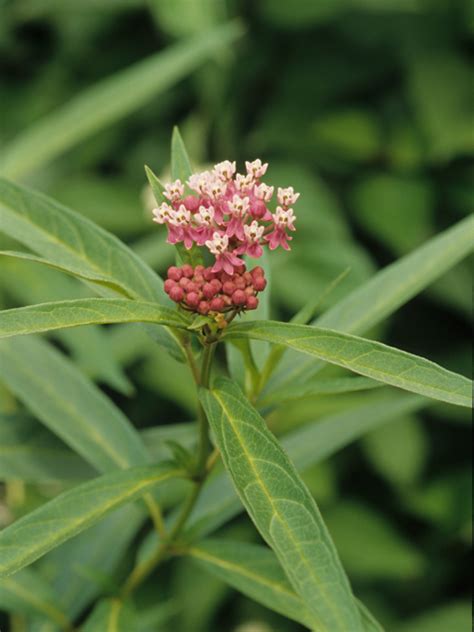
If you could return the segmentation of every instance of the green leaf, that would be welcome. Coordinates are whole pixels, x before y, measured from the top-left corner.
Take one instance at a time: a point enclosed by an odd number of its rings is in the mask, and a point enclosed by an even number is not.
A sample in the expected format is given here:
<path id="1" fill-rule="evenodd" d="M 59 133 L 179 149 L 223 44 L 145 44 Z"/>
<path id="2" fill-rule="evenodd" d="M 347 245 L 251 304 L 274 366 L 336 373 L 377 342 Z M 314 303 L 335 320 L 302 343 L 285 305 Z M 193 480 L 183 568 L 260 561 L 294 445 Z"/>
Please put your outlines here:
<path id="1" fill-rule="evenodd" d="M 6 610 L 10 612 L 22 614 L 39 615 L 45 617 L 54 622 L 62 628 L 69 628 L 70 626 L 67 615 L 58 608 L 52 588 L 38 573 L 31 569 L 24 569 L 12 577 L 6 577 L 1 580 L 0 587 L 0 610 Z"/>
<path id="2" fill-rule="evenodd" d="M 242 26 L 237 22 L 231 22 L 220 27 L 200 33 L 196 37 L 157 53 L 105 79 L 80 93 L 66 104 L 25 131 L 3 150 L 0 170 L 5 176 L 16 177 L 28 173 L 60 155 L 81 141 L 144 105 L 156 95 L 164 91 L 198 67 L 206 60 L 237 39 L 242 33 Z"/>
<path id="3" fill-rule="evenodd" d="M 164 302 L 168 300 L 164 292 L 161 279 L 136 255 L 118 239 L 85 218 L 40 193 L 14 184 L 0 178 L 0 226 L 2 231 L 35 252 L 44 262 L 88 281 L 101 294 L 131 298 L 154 302 Z M 175 333 L 154 326 L 153 331 L 161 343 L 178 357 L 184 357 Z M 24 258 L 31 258 L 36 256 L 25 254 Z"/>
<path id="4" fill-rule="evenodd" d="M 321 327 L 354 334 L 365 332 L 391 314 L 429 285 L 473 250 L 474 236 L 474 218 L 468 217 L 435 237 L 413 252 L 383 269 L 365 284 L 355 290 L 327 311 L 311 324 Z M 276 376 L 275 382 L 288 382 L 299 379 L 307 379 L 322 368 L 325 364 L 315 360 L 304 361 L 291 350 L 285 357 Z"/>
<path id="5" fill-rule="evenodd" d="M 193 173 L 190 160 L 187 153 L 185 146 L 179 131 L 178 127 L 174 127 L 172 135 L 171 146 L 171 176 L 173 180 L 179 179 L 184 185 Z M 189 264 L 193 266 L 202 265 L 204 261 L 201 250 L 198 246 L 194 245 L 188 251 L 183 244 L 176 244 L 176 246 L 180 262 Z"/>
<path id="6" fill-rule="evenodd" d="M 133 630 L 137 630 L 138 621 L 136 612 L 129 604 L 117 598 L 100 600 L 81 628 L 81 632 L 129 632 Z"/>
<path id="7" fill-rule="evenodd" d="M 393 423 L 369 433 L 364 439 L 362 445 L 375 470 L 395 485 L 408 485 L 413 488 L 421 475 L 426 464 L 429 450 L 427 435 L 422 426 L 420 421 L 416 416 L 410 415 L 399 419 Z"/>
<path id="8" fill-rule="evenodd" d="M 356 392 L 362 390 L 367 390 L 381 387 L 382 384 L 372 379 L 364 377 L 338 377 L 330 379 L 322 379 L 318 378 L 306 383 L 300 384 L 296 383 L 280 389 L 270 392 L 259 399 L 258 402 L 261 407 L 317 395 L 324 395 L 342 393 Z"/>
<path id="9" fill-rule="evenodd" d="M 296 350 L 348 369 L 384 383 L 432 398 L 462 406 L 472 406 L 472 383 L 467 378 L 447 370 L 428 360 L 385 345 L 381 343 L 319 327 L 289 324 L 270 321 L 265 322 L 255 321 L 229 327 L 225 337 L 231 339 L 246 337 L 259 340 L 264 340 L 280 345 L 284 345 Z"/>
<path id="10" fill-rule="evenodd" d="M 304 600 L 312 616 L 312 624 L 318 629 L 334 631 L 361 630 L 360 620 L 347 578 L 338 560 L 337 554 L 314 501 L 289 459 L 260 416 L 244 397 L 239 389 L 227 380 L 219 380 L 212 391 L 201 390 L 201 399 L 225 465 L 231 476 L 241 500 L 263 537 L 273 549 L 295 589 Z"/>
<path id="11" fill-rule="evenodd" d="M 95 523 L 114 509 L 141 496 L 157 485 L 181 474 L 179 470 L 171 470 L 166 466 L 151 466 L 131 469 L 110 473 L 78 486 L 61 494 L 7 527 L 0 534 L 0 576 L 7 576 L 27 566 L 47 552 Z"/>
<path id="12" fill-rule="evenodd" d="M 417 410 L 425 406 L 428 400 L 420 397 L 395 391 L 382 394 L 373 401 L 355 406 L 351 410 L 327 416 L 313 423 L 309 423 L 287 434 L 281 439 L 283 447 L 298 470 L 303 471 L 317 464 L 366 434 L 370 430 L 406 414 Z M 188 524 L 188 531 L 195 537 L 202 537 L 214 531 L 241 512 L 242 507 L 227 475 L 219 474 L 205 486 L 191 515 Z"/>
<path id="13" fill-rule="evenodd" d="M 420 615 L 403 624 L 396 626 L 394 632 L 468 632 L 472 629 L 472 604 L 468 601 L 460 601 L 443 605 L 428 612 Z"/>
<path id="14" fill-rule="evenodd" d="M 2 276 L 2 284 L 10 295 L 21 305 L 25 305 L 53 300 L 59 300 L 83 298 L 88 290 L 78 280 L 69 277 L 54 270 L 12 258 L 2 257 L 0 261 L 0 276 Z M 105 330 L 97 326 L 91 326 L 72 331 L 64 330 L 56 332 L 55 337 L 59 339 L 70 352 L 76 363 L 88 376 L 115 389 L 124 394 L 129 395 L 133 392 L 134 388 L 114 354 L 110 338 Z"/>
<path id="15" fill-rule="evenodd" d="M 149 459 L 144 445 L 135 429 L 117 407 L 64 356 L 44 341 L 32 336 L 0 340 L 0 379 L 49 429 L 60 437 L 86 460 L 100 471 L 146 464 Z"/>
<path id="16" fill-rule="evenodd" d="M 300 597 L 296 594 L 290 584 L 277 559 L 270 549 L 260 545 L 234 541 L 226 539 L 207 539 L 191 546 L 186 552 L 204 568 L 214 575 L 257 602 L 281 614 L 311 628 L 311 616 Z M 363 618 L 367 632 L 383 632 L 381 627 L 363 605 L 359 604 L 360 613 Z"/>
<path id="17" fill-rule="evenodd" d="M 105 576 L 114 577 L 120 563 L 146 519 L 146 512 L 144 507 L 136 503 L 124 505 L 103 518 L 97 524 L 52 550 L 39 561 L 41 571 L 48 577 L 53 588 L 56 602 L 69 616 L 72 620 L 76 619 L 92 601 L 104 592 L 104 583 L 100 580 Z M 164 492 L 177 481 L 170 481 L 163 490 Z M 94 577 L 95 581 L 90 580 Z"/>
<path id="18" fill-rule="evenodd" d="M 222 580 L 252 599 L 279 613 L 308 627 L 312 626 L 312 618 L 301 599 L 294 591 L 276 558 L 270 549 L 259 545 L 233 541 L 225 539 L 209 539 L 195 544 L 186 552 L 207 570 Z"/>
<path id="19" fill-rule="evenodd" d="M 386 520 L 382 514 L 359 502 L 346 500 L 339 502 L 327 510 L 325 515 L 328 528 L 335 542 L 341 558 L 351 576 L 362 578 L 366 580 L 378 580 L 385 578 L 401 581 L 406 581 L 420 577 L 425 567 L 424 559 L 418 548 L 407 539 Z"/>
<path id="20" fill-rule="evenodd" d="M 43 332 L 74 327 L 82 325 L 134 322 L 146 322 L 185 329 L 187 322 L 175 310 L 152 303 L 122 299 L 91 298 L 45 303 L 0 311 L 0 338 L 4 338 L 19 335 Z"/>
<path id="21" fill-rule="evenodd" d="M 160 204 L 167 201 L 164 195 L 164 186 L 159 179 L 154 173 L 151 168 L 145 165 L 145 169 L 146 175 L 154 197 L 157 203 Z"/>
<path id="22" fill-rule="evenodd" d="M 73 452 L 61 441 L 35 420 L 23 414 L 0 414 L 0 480 L 15 479 L 37 483 L 49 481 L 80 480 L 94 476 L 94 469 Z"/>

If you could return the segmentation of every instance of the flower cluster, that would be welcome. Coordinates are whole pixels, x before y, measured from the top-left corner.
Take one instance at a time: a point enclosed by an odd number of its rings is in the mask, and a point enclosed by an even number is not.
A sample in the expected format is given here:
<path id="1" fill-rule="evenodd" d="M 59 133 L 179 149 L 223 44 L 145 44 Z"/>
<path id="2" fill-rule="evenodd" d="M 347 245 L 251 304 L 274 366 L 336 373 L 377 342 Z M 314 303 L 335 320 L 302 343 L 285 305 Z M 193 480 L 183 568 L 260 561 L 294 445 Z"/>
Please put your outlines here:
<path id="1" fill-rule="evenodd" d="M 206 171 L 192 175 L 186 183 L 193 194 L 185 195 L 185 185 L 179 180 L 165 185 L 164 196 L 168 199 L 153 211 L 155 221 L 168 227 L 168 244 L 183 243 L 186 249 L 190 249 L 194 244 L 206 247 L 216 259 L 211 271 L 217 273 L 222 271 L 231 276 L 243 265 L 242 255 L 258 258 L 263 254 L 263 248 L 266 244 L 272 250 L 280 246 L 287 250 L 292 237 L 287 233 L 295 230 L 295 217 L 292 206 L 298 199 L 299 193 L 294 192 L 293 187 L 277 188 L 277 204 L 273 214 L 268 207 L 274 195 L 274 188 L 260 181 L 268 167 L 258 159 L 251 162 L 246 162 L 246 175 L 236 173 L 236 163 L 227 161 L 217 164 L 212 171 Z"/>
<path id="2" fill-rule="evenodd" d="M 263 269 L 259 266 L 248 272 L 243 263 L 234 270 L 234 274 L 230 275 L 222 270 L 214 272 L 212 268 L 199 265 L 194 268 L 188 264 L 178 267 L 173 266 L 168 269 L 167 278 L 164 288 L 169 297 L 185 309 L 205 315 L 215 313 L 223 314 L 229 312 L 237 312 L 256 309 L 259 303 L 257 293 L 263 291 L 266 285 Z"/>

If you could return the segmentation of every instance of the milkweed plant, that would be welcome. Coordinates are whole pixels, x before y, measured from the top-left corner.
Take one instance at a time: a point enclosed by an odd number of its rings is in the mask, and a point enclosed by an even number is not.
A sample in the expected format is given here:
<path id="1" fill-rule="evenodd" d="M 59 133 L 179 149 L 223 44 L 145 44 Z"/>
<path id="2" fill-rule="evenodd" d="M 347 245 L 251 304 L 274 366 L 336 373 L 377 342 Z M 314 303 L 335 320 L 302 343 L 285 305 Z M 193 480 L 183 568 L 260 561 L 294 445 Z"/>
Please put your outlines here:
<path id="1" fill-rule="evenodd" d="M 247 162 L 240 173 L 235 161 L 226 160 L 203 172 L 194 172 L 177 128 L 172 138 L 170 183 L 163 184 L 147 166 L 146 173 L 156 202 L 152 220 L 166 229 L 168 248 L 175 248 L 176 259 L 164 281 L 122 242 L 87 219 L 39 193 L 1 179 L 0 184 L 0 230 L 28 249 L 1 253 L 52 267 L 76 277 L 98 295 L 44 303 L 0 311 L 0 379 L 25 408 L 12 431 L 22 433 L 32 447 L 28 466 L 35 477 L 56 480 L 56 492 L 34 510 L 14 520 L 0 533 L 0 602 L 14 606 L 26 602 L 33 630 L 83 630 L 155 630 L 163 617 L 173 615 L 160 593 L 145 608 L 141 596 L 149 580 L 178 558 L 190 558 L 215 577 L 259 603 L 304 627 L 318 632 L 374 632 L 384 629 L 356 596 L 314 499 L 300 473 L 377 425 L 436 400 L 458 406 L 471 406 L 471 381 L 426 359 L 356 334 L 365 333 L 465 255 L 473 245 L 472 217 L 459 223 L 384 270 L 315 319 L 319 296 L 308 296 L 308 304 L 288 322 L 272 321 L 268 314 L 272 250 L 298 248 L 298 194 L 287 181 L 275 188 L 264 182 L 268 166 L 259 159 Z M 85 325 L 93 326 L 134 322 L 152 344 L 188 367 L 196 386 L 197 414 L 194 423 L 165 425 L 140 433 L 108 397 L 83 375 L 73 362 L 38 334 Z M 333 422 L 308 424 L 276 437 L 267 422 L 272 412 L 293 398 L 314 393 L 345 393 L 385 386 L 387 396 L 377 408 Z M 262 539 L 239 540 L 224 525 L 245 510 Z M 87 572 L 91 551 L 95 551 L 98 573 Z M 31 416 L 44 427 L 41 433 L 32 433 Z M 11 455 L 11 470 L 27 467 Z"/>

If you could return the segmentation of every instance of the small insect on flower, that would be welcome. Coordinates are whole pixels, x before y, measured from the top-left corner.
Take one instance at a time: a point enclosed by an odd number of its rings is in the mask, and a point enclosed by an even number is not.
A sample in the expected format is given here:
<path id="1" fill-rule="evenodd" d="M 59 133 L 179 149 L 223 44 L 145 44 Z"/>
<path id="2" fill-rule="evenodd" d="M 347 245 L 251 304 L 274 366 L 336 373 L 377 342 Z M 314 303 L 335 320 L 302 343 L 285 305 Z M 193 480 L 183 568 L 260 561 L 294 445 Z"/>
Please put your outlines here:
<path id="1" fill-rule="evenodd" d="M 262 290 L 266 284 L 263 275 L 259 276 L 256 285 L 242 285 L 241 272 L 245 268 L 242 256 L 257 258 L 262 257 L 265 246 L 272 250 L 278 247 L 289 250 L 292 238 L 289 233 L 295 231 L 295 215 L 292 207 L 301 195 L 291 187 L 277 189 L 277 204 L 275 209 L 273 200 L 275 188 L 261 181 L 269 165 L 258 159 L 245 162 L 246 174 L 236 173 L 236 161 L 226 160 L 215 165 L 213 169 L 191 175 L 185 186 L 179 179 L 164 186 L 164 194 L 168 201 L 154 210 L 154 222 L 168 226 L 168 243 L 174 244 L 183 243 L 188 251 L 195 245 L 206 248 L 215 260 L 212 266 L 201 271 L 198 276 L 206 273 L 209 278 L 204 278 L 208 286 L 197 291 L 193 285 L 188 291 L 184 282 L 188 277 L 184 274 L 178 279 L 173 278 L 177 273 L 175 267 L 169 280 L 182 285 L 167 294 L 187 309 L 203 313 L 220 312 L 230 309 L 255 309 L 258 302 L 255 293 Z M 210 282 L 224 283 L 235 277 L 238 282 L 230 294 L 225 292 L 212 294 Z"/>

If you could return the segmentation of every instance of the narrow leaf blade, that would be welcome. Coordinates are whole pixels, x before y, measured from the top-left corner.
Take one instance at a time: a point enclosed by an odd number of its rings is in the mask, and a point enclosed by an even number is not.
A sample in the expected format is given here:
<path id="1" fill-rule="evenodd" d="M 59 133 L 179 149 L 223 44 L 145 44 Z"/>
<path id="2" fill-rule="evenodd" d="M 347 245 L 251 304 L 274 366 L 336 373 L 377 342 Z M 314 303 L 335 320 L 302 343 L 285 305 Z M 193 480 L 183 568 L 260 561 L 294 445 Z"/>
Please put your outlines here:
<path id="1" fill-rule="evenodd" d="M 84 325 L 135 322 L 144 322 L 181 328 L 186 328 L 186 323 L 175 310 L 152 303 L 122 299 L 109 299 L 93 298 L 91 299 L 79 299 L 67 301 L 60 301 L 0 311 L 0 338 L 69 328 Z"/>
<path id="2" fill-rule="evenodd" d="M 390 315 L 473 251 L 474 235 L 474 217 L 467 217 L 430 240 L 409 254 L 381 270 L 366 283 L 349 294 L 312 323 L 316 326 L 353 334 L 364 333 Z M 274 378 L 274 383 L 305 379 L 323 368 L 324 363 L 313 359 L 302 361 L 290 348 Z"/>
<path id="3" fill-rule="evenodd" d="M 301 325 L 295 325 L 271 321 L 263 322 L 255 321 L 233 326 L 228 330 L 227 337 L 232 338 L 246 337 L 259 340 L 265 340 L 279 345 L 283 345 L 325 361 L 351 370 L 365 376 L 384 383 L 445 402 L 468 407 L 472 406 L 472 384 L 469 379 L 445 369 L 428 360 L 388 346 L 381 343 L 323 328 Z"/>
<path id="4" fill-rule="evenodd" d="M 312 619 L 300 597 L 295 593 L 274 554 L 268 548 L 258 545 L 224 539 L 210 539 L 199 542 L 193 546 L 186 552 L 207 570 L 252 599 L 287 617 L 310 627 Z"/>
<path id="5" fill-rule="evenodd" d="M 160 277 L 118 239 L 89 220 L 40 193 L 12 183 L 0 177 L 0 226 L 2 231 L 30 249 L 47 264 L 89 281 L 100 294 L 132 298 L 153 302 L 168 302 Z M 166 329 L 154 327 L 155 336 L 169 351 L 179 357 L 183 357 L 181 346 L 175 334 Z"/>
<path id="6" fill-rule="evenodd" d="M 157 485 L 179 475 L 178 470 L 171 470 L 166 466 L 136 468 L 110 473 L 78 486 L 61 494 L 34 511 L 15 522 L 0 532 L 0 576 L 7 576 L 27 566 L 47 552 L 95 523 L 114 509 L 139 497 Z"/>
<path id="7" fill-rule="evenodd" d="M 0 380 L 34 413 L 37 418 L 75 450 L 89 463 L 100 471 L 146 464 L 150 461 L 146 449 L 138 434 L 127 419 L 113 403 L 64 356 L 45 341 L 32 336 L 20 336 L 0 341 L 0 353 L 2 357 L 0 364 Z"/>
<path id="8" fill-rule="evenodd" d="M 273 549 L 295 589 L 305 601 L 314 625 L 332 631 L 361 630 L 361 623 L 347 578 L 338 559 L 336 551 L 313 499 L 280 445 L 267 428 L 264 421 L 248 402 L 237 387 L 227 380 L 219 380 L 213 391 L 201 390 L 201 399 L 227 470 L 230 474 L 241 500 L 263 537 Z"/>

